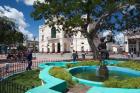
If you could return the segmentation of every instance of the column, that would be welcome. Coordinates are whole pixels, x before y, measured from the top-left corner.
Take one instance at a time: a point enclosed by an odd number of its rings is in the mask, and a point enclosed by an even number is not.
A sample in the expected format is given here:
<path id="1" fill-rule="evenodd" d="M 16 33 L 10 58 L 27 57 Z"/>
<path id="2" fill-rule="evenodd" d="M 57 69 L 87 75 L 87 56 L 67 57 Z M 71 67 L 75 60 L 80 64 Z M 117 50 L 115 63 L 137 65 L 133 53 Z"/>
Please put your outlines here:
<path id="1" fill-rule="evenodd" d="M 52 49 L 52 43 L 49 44 L 50 48 L 50 52 L 51 54 L 53 50 Z"/>
<path id="2" fill-rule="evenodd" d="M 139 51 L 139 42 L 140 41 L 136 40 L 136 51 Z"/>
<path id="3" fill-rule="evenodd" d="M 61 39 L 60 40 L 60 52 L 64 52 L 64 42 L 63 38 Z"/>
<path id="4" fill-rule="evenodd" d="M 57 43 L 55 43 L 55 53 L 59 52 L 58 51 L 57 47 Z"/>
<path id="5" fill-rule="evenodd" d="M 129 45 L 128 36 L 124 36 L 125 48 L 125 52 L 129 52 Z"/>
<path id="6" fill-rule="evenodd" d="M 136 54 L 138 57 L 139 47 L 139 42 L 137 38 L 136 43 Z"/>

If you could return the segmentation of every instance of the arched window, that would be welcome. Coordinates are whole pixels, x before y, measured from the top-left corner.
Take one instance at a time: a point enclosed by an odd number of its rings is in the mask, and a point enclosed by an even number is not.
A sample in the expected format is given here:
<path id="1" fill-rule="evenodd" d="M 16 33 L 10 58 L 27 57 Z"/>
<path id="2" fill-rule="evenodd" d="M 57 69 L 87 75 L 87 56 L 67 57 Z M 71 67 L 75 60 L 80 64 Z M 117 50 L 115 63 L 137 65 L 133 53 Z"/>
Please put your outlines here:
<path id="1" fill-rule="evenodd" d="M 56 38 L 56 28 L 54 27 L 52 27 L 51 32 L 51 38 Z"/>

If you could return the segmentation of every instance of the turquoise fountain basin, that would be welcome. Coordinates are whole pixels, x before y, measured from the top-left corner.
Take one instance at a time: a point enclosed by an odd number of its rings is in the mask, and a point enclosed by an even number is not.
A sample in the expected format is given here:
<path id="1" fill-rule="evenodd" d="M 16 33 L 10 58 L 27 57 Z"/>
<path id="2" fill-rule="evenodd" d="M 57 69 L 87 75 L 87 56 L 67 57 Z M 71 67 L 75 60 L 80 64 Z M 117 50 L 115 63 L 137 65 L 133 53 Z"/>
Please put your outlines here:
<path id="1" fill-rule="evenodd" d="M 70 68 L 69 71 L 73 76 L 74 79 L 76 79 L 82 83 L 90 86 L 94 86 L 94 85 L 98 86 L 102 86 L 103 84 L 102 82 L 105 80 L 100 80 L 102 79 L 98 78 L 98 72 L 99 66 L 80 66 L 78 67 Z M 108 66 L 109 72 L 109 78 L 113 78 L 120 79 L 120 80 L 129 78 L 134 77 L 140 77 L 140 71 L 136 71 L 128 68 L 125 68 L 113 66 Z M 91 83 L 89 84 L 87 84 L 86 81 L 89 82 Z"/>
<path id="2" fill-rule="evenodd" d="M 96 76 L 98 76 L 98 72 L 97 71 L 99 70 L 96 70 L 100 67 L 98 66 L 80 66 L 78 67 L 70 68 L 69 71 L 73 76 L 74 81 L 75 80 L 77 80 L 80 82 L 78 83 L 84 84 L 90 86 L 91 86 L 93 87 L 89 89 L 86 93 L 140 93 L 140 89 L 135 89 L 119 88 L 108 88 L 103 86 L 103 82 L 99 80 Z M 140 71 L 132 70 L 133 69 L 119 67 L 113 66 L 108 66 L 110 77 L 120 79 L 125 79 L 129 77 L 129 78 L 134 77 L 140 77 Z"/>

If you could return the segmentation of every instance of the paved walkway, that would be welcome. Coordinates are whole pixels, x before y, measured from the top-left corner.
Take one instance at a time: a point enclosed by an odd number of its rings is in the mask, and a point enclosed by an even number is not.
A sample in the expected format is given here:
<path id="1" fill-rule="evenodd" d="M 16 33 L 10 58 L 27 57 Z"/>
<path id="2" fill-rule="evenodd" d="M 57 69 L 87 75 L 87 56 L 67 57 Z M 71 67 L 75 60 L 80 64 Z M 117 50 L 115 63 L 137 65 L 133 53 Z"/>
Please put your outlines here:
<path id="1" fill-rule="evenodd" d="M 38 53 L 33 55 L 37 57 L 37 59 L 49 59 L 47 60 L 51 59 L 49 60 L 53 59 L 51 60 L 56 60 L 59 59 L 57 60 L 66 59 L 72 59 L 72 55 L 71 57 L 72 54 L 70 53 L 66 53 L 62 55 L 60 54 L 47 54 L 43 53 L 45 54 Z M 110 58 L 123 59 L 128 59 L 128 56 L 127 55 L 117 54 L 112 54 L 111 53 Z M 92 59 L 93 57 L 92 58 L 92 53 L 89 53 L 86 55 L 86 59 Z M 137 57 L 135 54 L 133 58 L 129 58 L 135 60 L 140 60 L 140 57 Z M 80 53 L 78 53 L 78 57 L 81 58 L 82 58 L 82 54 Z"/>
<path id="2" fill-rule="evenodd" d="M 52 54 L 40 53 L 36 53 L 32 55 L 35 57 L 36 57 L 36 59 L 32 61 L 38 61 L 36 62 L 43 61 L 51 61 L 49 62 L 56 61 L 67 60 L 71 60 L 72 58 L 72 53 L 66 53 L 62 55 L 60 54 Z M 125 55 L 119 54 L 114 54 L 109 56 L 111 57 L 109 58 L 123 59 L 127 59 L 129 58 Z M 7 61 L 3 59 L 6 59 L 6 56 L 4 55 L 0 55 L 0 68 L 4 66 L 5 63 L 7 63 Z M 93 57 L 92 58 L 92 53 L 88 53 L 86 56 L 86 59 L 92 59 Z M 138 57 L 134 56 L 133 59 L 136 60 L 140 60 L 140 57 Z M 80 53 L 78 53 L 78 58 L 82 58 L 82 54 Z"/>

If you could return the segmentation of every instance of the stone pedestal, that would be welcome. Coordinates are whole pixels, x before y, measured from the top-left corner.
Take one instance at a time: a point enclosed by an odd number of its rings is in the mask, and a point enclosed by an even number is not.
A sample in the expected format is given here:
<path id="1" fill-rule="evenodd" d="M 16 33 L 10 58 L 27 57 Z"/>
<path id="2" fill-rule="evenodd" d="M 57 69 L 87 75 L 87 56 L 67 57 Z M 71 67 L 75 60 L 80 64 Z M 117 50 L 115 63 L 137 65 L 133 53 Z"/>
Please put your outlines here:
<path id="1" fill-rule="evenodd" d="M 109 75 L 109 71 L 106 65 L 101 65 L 99 68 L 99 77 L 101 80 L 105 80 L 108 79 Z"/>

